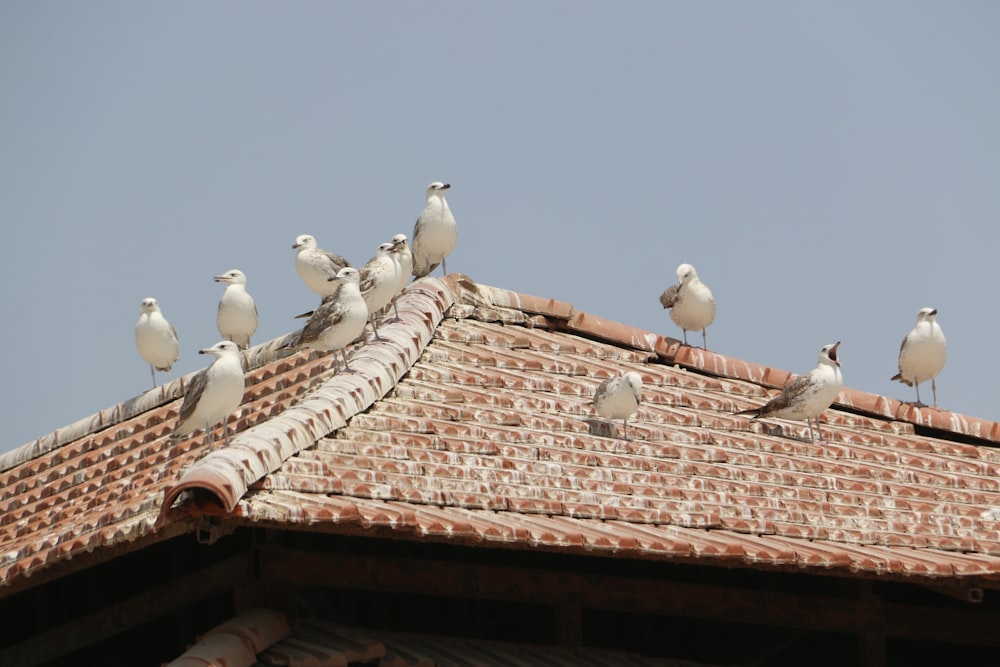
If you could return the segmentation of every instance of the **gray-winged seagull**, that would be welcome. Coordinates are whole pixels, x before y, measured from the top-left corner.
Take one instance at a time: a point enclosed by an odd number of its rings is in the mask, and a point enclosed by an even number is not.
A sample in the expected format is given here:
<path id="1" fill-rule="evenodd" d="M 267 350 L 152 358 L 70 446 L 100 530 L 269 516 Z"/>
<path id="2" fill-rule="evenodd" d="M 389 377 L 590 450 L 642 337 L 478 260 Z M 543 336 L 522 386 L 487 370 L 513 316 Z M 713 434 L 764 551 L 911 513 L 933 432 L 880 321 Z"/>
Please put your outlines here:
<path id="1" fill-rule="evenodd" d="M 141 303 L 141 314 L 135 328 L 135 334 L 136 346 L 141 356 L 150 366 L 154 389 L 157 385 L 155 371 L 168 372 L 168 380 L 172 366 L 179 358 L 179 343 L 177 333 L 174 327 L 163 315 L 156 299 L 152 298 L 145 298 Z"/>
<path id="2" fill-rule="evenodd" d="M 239 348 L 233 341 L 221 341 L 210 347 L 199 351 L 200 354 L 209 354 L 216 357 L 212 364 L 194 376 L 186 391 L 180 411 L 178 422 L 172 437 L 180 438 L 200 428 L 204 429 L 206 441 L 212 441 L 212 429 L 217 422 L 222 421 L 225 443 L 229 440 L 227 419 L 241 403 L 244 393 L 244 375 Z"/>
<path id="3" fill-rule="evenodd" d="M 245 349 L 249 347 L 251 338 L 258 326 L 258 312 L 252 296 L 246 291 L 247 278 L 241 270 L 233 269 L 214 277 L 215 282 L 225 283 L 226 287 L 219 302 L 216 321 L 219 332 L 223 339 L 235 342 L 240 349 Z"/>
<path id="4" fill-rule="evenodd" d="M 345 348 L 349 344 L 363 334 L 368 317 L 368 310 L 359 288 L 360 280 L 358 269 L 346 266 L 334 277 L 330 279 L 334 287 L 334 291 L 310 316 L 305 326 L 283 347 L 295 349 L 311 349 L 319 351 L 341 351 L 345 369 L 350 370 Z"/>
<path id="5" fill-rule="evenodd" d="M 687 345 L 686 330 L 696 331 L 700 329 L 703 335 L 703 346 L 707 349 L 706 328 L 714 321 L 716 310 L 713 294 L 708 286 L 700 280 L 695 269 L 692 265 L 685 263 L 677 266 L 676 273 L 678 282 L 664 291 L 659 298 L 663 308 L 670 309 L 670 317 L 683 331 L 684 343 Z"/>
<path id="6" fill-rule="evenodd" d="M 736 415 L 753 415 L 751 419 L 762 417 L 780 418 L 794 420 L 807 420 L 811 442 L 815 441 L 811 423 L 815 419 L 817 430 L 822 441 L 819 417 L 835 400 L 842 386 L 843 381 L 837 353 L 840 342 L 823 346 L 818 355 L 818 365 L 807 374 L 797 378 L 785 387 L 778 396 L 774 397 L 761 407 L 737 412 Z"/>
<path id="7" fill-rule="evenodd" d="M 915 327 L 906 335 L 901 344 L 898 360 L 899 372 L 890 379 L 916 388 L 916 405 L 922 406 L 919 395 L 919 383 L 930 380 L 932 385 L 933 405 L 937 407 L 935 378 L 944 367 L 946 360 L 946 340 L 941 328 L 936 321 L 937 310 L 926 306 L 918 312 Z"/>
<path id="8" fill-rule="evenodd" d="M 392 256 L 393 243 L 383 243 L 378 246 L 375 256 L 366 263 L 359 271 L 360 282 L 359 287 L 368 310 L 368 318 L 376 338 L 379 338 L 377 319 L 380 310 L 389 304 L 396 292 L 396 288 L 399 281 L 399 265 Z"/>
<path id="9" fill-rule="evenodd" d="M 411 247 L 413 258 L 413 277 L 419 278 L 429 275 L 440 263 L 444 275 L 448 274 L 445 261 L 457 245 L 457 224 L 444 196 L 445 192 L 451 185 L 434 181 L 428 187 L 426 193 L 426 205 L 415 224 L 412 237 Z"/>
<path id="10" fill-rule="evenodd" d="M 593 404 L 599 415 L 608 420 L 623 419 L 624 437 L 628 440 L 627 422 L 629 417 L 637 412 L 641 400 L 642 382 L 641 376 L 638 372 L 630 371 L 619 377 L 609 378 L 601 382 L 596 389 L 593 400 Z"/>
<path id="11" fill-rule="evenodd" d="M 399 295 L 407 285 L 411 276 L 413 268 L 413 256 L 407 241 L 407 237 L 403 234 L 396 234 L 392 240 L 393 247 L 391 253 L 399 268 L 399 280 L 396 286 L 392 301 L 396 320 L 399 320 L 398 308 L 396 306 L 396 301 Z"/>
<path id="12" fill-rule="evenodd" d="M 345 258 L 337 254 L 318 248 L 316 239 L 310 235 L 299 235 L 293 247 L 297 252 L 295 262 L 296 269 L 300 277 L 309 289 L 322 297 L 329 296 L 336 287 L 330 281 L 341 269 L 352 265 Z"/>

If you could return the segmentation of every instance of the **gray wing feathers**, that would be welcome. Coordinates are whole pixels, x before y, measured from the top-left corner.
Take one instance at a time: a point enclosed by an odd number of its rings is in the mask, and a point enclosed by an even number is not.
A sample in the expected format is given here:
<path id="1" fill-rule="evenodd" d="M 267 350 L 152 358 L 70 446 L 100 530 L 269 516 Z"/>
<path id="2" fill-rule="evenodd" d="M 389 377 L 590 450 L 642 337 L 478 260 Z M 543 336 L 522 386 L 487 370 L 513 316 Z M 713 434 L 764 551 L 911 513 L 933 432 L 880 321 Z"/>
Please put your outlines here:
<path id="1" fill-rule="evenodd" d="M 324 330 L 341 322 L 345 316 L 346 310 L 340 299 L 343 282 L 337 286 L 333 294 L 326 298 L 313 313 L 303 329 L 291 345 L 298 345 L 304 342 L 309 342 L 317 339 Z"/>
<path id="2" fill-rule="evenodd" d="M 178 430 L 192 416 L 200 399 L 204 392 L 207 385 L 207 367 L 193 377 L 190 385 L 185 393 L 184 400 L 181 407 L 178 422 Z"/>
<path id="3" fill-rule="evenodd" d="M 335 253 L 324 251 L 324 256 L 330 261 L 334 268 L 334 273 L 339 272 L 340 269 L 351 266 L 350 262 L 343 257 Z"/>
<path id="4" fill-rule="evenodd" d="M 898 381 L 908 386 L 913 386 L 912 382 L 908 380 L 903 378 L 901 371 L 889 379 L 892 381 Z M 909 334 L 906 335 L 901 343 L 899 355 L 902 356 L 902 353 L 907 344 L 909 340 Z"/>
<path id="5" fill-rule="evenodd" d="M 673 307 L 676 304 L 680 297 L 680 284 L 675 284 L 665 290 L 661 295 L 659 299 L 664 309 Z"/>

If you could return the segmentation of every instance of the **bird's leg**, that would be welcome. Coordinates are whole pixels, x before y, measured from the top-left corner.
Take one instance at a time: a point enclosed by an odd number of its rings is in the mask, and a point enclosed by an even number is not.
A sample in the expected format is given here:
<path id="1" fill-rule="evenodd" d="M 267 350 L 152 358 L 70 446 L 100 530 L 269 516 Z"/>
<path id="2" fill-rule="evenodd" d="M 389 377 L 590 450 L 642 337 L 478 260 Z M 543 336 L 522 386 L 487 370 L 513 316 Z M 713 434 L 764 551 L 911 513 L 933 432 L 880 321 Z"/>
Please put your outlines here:
<path id="1" fill-rule="evenodd" d="M 150 366 L 153 385 L 154 390 L 157 386 L 155 374 L 155 369 L 153 365 L 151 364 Z"/>
<path id="2" fill-rule="evenodd" d="M 703 335 L 703 349 L 707 350 L 707 339 L 706 330 L 704 327 L 702 331 Z"/>
<path id="3" fill-rule="evenodd" d="M 348 360 L 346 353 L 346 348 L 341 348 L 342 355 L 344 364 L 344 370 L 346 371 L 350 371 Z"/>
<path id="4" fill-rule="evenodd" d="M 394 297 L 392 302 L 393 310 L 394 308 L 395 321 L 400 321 L 400 317 L 398 312 L 398 308 L 397 304 L 398 294 L 397 297 Z"/>
<path id="5" fill-rule="evenodd" d="M 815 442 L 814 434 L 813 434 L 811 417 L 807 417 L 806 422 L 807 420 L 807 426 L 809 430 L 810 440 L 810 442 Z"/>
<path id="6" fill-rule="evenodd" d="M 919 394 L 919 384 L 918 382 L 914 382 L 914 386 L 916 391 L 916 403 L 915 405 L 919 407 L 923 407 L 924 405 L 921 401 Z"/>
<path id="7" fill-rule="evenodd" d="M 442 275 L 445 276 L 447 275 L 446 262 L 446 258 L 442 258 L 441 267 L 442 265 Z"/>
<path id="8" fill-rule="evenodd" d="M 931 381 L 932 383 L 933 408 L 937 408 L 938 407 L 938 403 L 936 397 L 936 385 L 935 380 L 933 377 Z"/>
<path id="9" fill-rule="evenodd" d="M 688 344 L 686 337 L 686 329 L 682 329 L 683 333 L 683 340 L 685 345 L 689 345 Z"/>
<path id="10" fill-rule="evenodd" d="M 623 419 L 623 424 L 624 438 L 627 442 L 629 440 L 628 435 L 628 418 L 626 417 L 624 418 Z"/>

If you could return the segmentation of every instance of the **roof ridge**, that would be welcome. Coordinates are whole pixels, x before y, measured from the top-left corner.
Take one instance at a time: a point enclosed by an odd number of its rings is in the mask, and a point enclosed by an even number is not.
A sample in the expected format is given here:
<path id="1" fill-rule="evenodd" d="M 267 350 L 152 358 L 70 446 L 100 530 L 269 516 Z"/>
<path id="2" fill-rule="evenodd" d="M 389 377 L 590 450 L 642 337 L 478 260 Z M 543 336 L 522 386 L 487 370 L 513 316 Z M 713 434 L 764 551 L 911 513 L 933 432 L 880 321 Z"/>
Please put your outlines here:
<path id="1" fill-rule="evenodd" d="M 797 375 L 789 371 L 759 364 L 684 344 L 679 340 L 578 310 L 570 303 L 479 284 L 463 274 L 450 274 L 444 280 L 452 289 L 456 303 L 470 307 L 469 316 L 485 320 L 495 319 L 531 327 L 542 326 L 556 330 L 569 332 L 655 354 L 661 363 L 675 364 L 694 371 L 718 377 L 746 381 L 775 389 L 782 388 Z M 886 396 L 844 386 L 834 404 L 851 411 L 1000 444 L 1000 423 L 928 406 L 921 407 Z M 490 308 L 518 310 L 541 317 L 525 318 L 521 321 L 488 312 Z"/>
<path id="2" fill-rule="evenodd" d="M 448 285 L 437 278 L 425 278 L 415 282 L 401 294 L 397 304 L 402 321 L 383 324 L 379 329 L 380 338 L 357 349 L 351 361 L 353 372 L 336 374 L 280 414 L 237 435 L 229 445 L 212 451 L 189 467 L 174 485 L 167 487 L 161 511 L 166 514 L 182 492 L 200 490 L 210 493 L 227 512 L 231 511 L 253 483 L 277 469 L 287 458 L 312 445 L 320 438 L 344 426 L 351 417 L 367 409 L 392 389 L 417 361 L 454 299 Z"/>
<path id="3" fill-rule="evenodd" d="M 207 366 L 192 371 L 124 401 L 113 405 L 19 446 L 0 455 L 0 473 L 87 436 L 93 435 L 182 397 L 191 379 Z M 290 334 L 286 334 L 261 343 L 241 352 L 242 361 L 246 371 L 252 371 L 281 358 L 286 357 L 287 353 L 279 351 Z"/>

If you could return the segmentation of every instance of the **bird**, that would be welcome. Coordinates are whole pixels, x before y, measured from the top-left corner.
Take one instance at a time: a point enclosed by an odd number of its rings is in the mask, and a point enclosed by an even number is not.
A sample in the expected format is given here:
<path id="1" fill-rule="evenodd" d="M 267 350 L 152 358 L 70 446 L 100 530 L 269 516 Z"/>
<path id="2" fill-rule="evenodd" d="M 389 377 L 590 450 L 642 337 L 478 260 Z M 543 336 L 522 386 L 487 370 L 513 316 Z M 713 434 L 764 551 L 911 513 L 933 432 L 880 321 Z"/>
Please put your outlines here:
<path id="1" fill-rule="evenodd" d="M 682 328 L 685 346 L 687 345 L 686 330 L 701 330 L 703 335 L 703 347 L 707 349 L 706 328 L 715 320 L 716 308 L 713 295 L 709 287 L 700 280 L 694 267 L 690 264 L 685 263 L 677 266 L 676 273 L 678 282 L 665 290 L 659 298 L 664 309 L 670 309 L 670 318 Z"/>
<path id="2" fill-rule="evenodd" d="M 334 285 L 334 291 L 310 316 L 306 324 L 283 348 L 297 349 L 310 349 L 320 351 L 342 351 L 345 371 L 350 369 L 345 351 L 346 346 L 363 334 L 368 318 L 368 310 L 360 291 L 360 275 L 358 269 L 351 267 L 344 267 L 330 280 Z"/>
<path id="3" fill-rule="evenodd" d="M 141 301 L 141 314 L 135 328 L 135 336 L 137 349 L 143 359 L 150 364 L 151 375 L 154 389 L 157 387 L 155 371 L 167 372 L 169 380 L 172 366 L 179 358 L 179 342 L 176 330 L 172 324 L 164 317 L 156 299 L 148 297 Z"/>
<path id="4" fill-rule="evenodd" d="M 359 271 L 359 288 L 368 310 L 368 318 L 376 338 L 379 338 L 377 323 L 377 317 L 380 310 L 389 304 L 394 297 L 399 280 L 400 265 L 392 257 L 393 243 L 383 243 L 378 246 L 375 256 L 368 261 Z"/>
<path id="5" fill-rule="evenodd" d="M 400 320 L 396 305 L 396 301 L 399 295 L 406 286 L 410 279 L 413 267 L 413 256 L 408 244 L 406 235 L 400 233 L 395 235 L 392 240 L 393 247 L 391 251 L 392 257 L 399 267 L 399 280 L 396 286 L 392 301 L 396 320 Z"/>
<path id="6" fill-rule="evenodd" d="M 736 412 L 735 415 L 752 415 L 751 419 L 762 417 L 781 418 L 795 420 L 807 420 L 811 442 L 815 442 L 811 424 L 814 419 L 822 441 L 819 417 L 835 400 L 843 384 L 838 354 L 839 342 L 826 345 L 819 351 L 817 367 L 807 374 L 797 378 L 789 384 L 776 396 L 760 407 Z"/>
<path id="7" fill-rule="evenodd" d="M 637 412 L 641 400 L 642 380 L 640 373 L 633 371 L 629 371 L 618 377 L 609 378 L 601 382 L 596 389 L 593 400 L 593 404 L 598 414 L 609 421 L 619 418 L 623 419 L 625 441 L 629 439 L 627 425 L 629 417 Z"/>
<path id="8" fill-rule="evenodd" d="M 241 270 L 233 269 L 214 277 L 214 281 L 227 284 L 218 306 L 217 317 L 216 321 L 219 332 L 223 339 L 235 342 L 240 349 L 245 349 L 249 347 L 250 341 L 258 326 L 258 312 L 252 296 L 246 291 L 247 278 Z"/>
<path id="9" fill-rule="evenodd" d="M 350 262 L 340 255 L 318 248 L 316 240 L 312 235 L 301 235 L 296 238 L 295 244 L 291 247 L 297 251 L 295 262 L 296 269 L 300 277 L 309 289 L 322 297 L 329 296 L 336 287 L 330 283 L 330 278 L 336 275 L 342 268 L 351 266 Z"/>
<path id="10" fill-rule="evenodd" d="M 440 264 L 442 268 L 443 276 L 447 274 L 445 259 L 454 249 L 457 243 L 457 227 L 455 219 L 444 196 L 445 192 L 451 185 L 435 181 L 428 186 L 426 192 L 426 205 L 414 225 L 411 248 L 413 257 L 413 266 L 412 273 L 415 278 L 421 278 L 428 275 Z"/>
<path id="11" fill-rule="evenodd" d="M 930 380 L 932 385 L 933 405 L 937 407 L 935 378 L 944 367 L 946 360 L 946 340 L 941 328 L 936 320 L 937 309 L 925 307 L 918 311 L 915 327 L 906 335 L 901 343 L 898 360 L 898 373 L 890 379 L 916 388 L 916 406 L 923 406 L 919 396 L 919 383 Z"/>
<path id="12" fill-rule="evenodd" d="M 212 428 L 219 420 L 223 422 L 224 441 L 228 444 L 229 438 L 227 422 L 229 417 L 241 403 L 244 393 L 244 374 L 239 348 L 234 341 L 220 341 L 211 347 L 199 350 L 199 354 L 209 354 L 216 357 L 212 364 L 195 375 L 188 387 L 181 406 L 177 425 L 172 435 L 175 440 L 203 427 L 207 443 L 212 440 Z"/>

